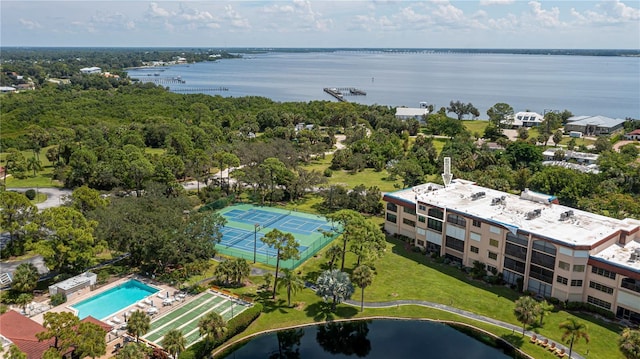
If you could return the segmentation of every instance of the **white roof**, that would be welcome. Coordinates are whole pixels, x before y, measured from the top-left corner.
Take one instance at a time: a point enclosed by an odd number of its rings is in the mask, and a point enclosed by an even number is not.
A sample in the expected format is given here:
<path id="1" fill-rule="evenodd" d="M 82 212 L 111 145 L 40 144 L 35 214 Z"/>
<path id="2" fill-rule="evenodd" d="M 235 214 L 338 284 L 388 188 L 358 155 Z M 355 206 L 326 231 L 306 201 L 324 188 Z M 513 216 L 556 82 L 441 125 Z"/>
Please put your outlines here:
<path id="1" fill-rule="evenodd" d="M 425 108 L 417 108 L 397 107 L 395 116 L 412 117 L 421 116 L 429 114 L 429 110 Z"/>
<path id="2" fill-rule="evenodd" d="M 574 125 L 583 125 L 581 126 L 591 125 L 601 127 L 606 127 L 610 128 L 615 127 L 625 122 L 625 119 L 615 119 L 603 116 L 597 115 L 599 116 L 575 116 L 567 119 L 567 123 Z"/>
<path id="3" fill-rule="evenodd" d="M 543 116 L 535 112 L 517 112 L 512 118 L 511 124 L 515 126 L 523 126 L 523 122 L 540 124 L 544 120 Z"/>
<path id="4" fill-rule="evenodd" d="M 617 244 L 612 245 L 596 254 L 592 255 L 592 257 L 616 264 L 621 267 L 625 267 L 636 271 L 640 270 L 640 242 L 636 241 L 631 241 L 624 246 Z M 635 256 L 631 255 L 635 252 Z"/>
<path id="5" fill-rule="evenodd" d="M 591 213 L 565 206 L 549 203 L 551 196 L 529 191 L 525 194 L 532 199 L 523 199 L 524 195 L 519 196 L 476 185 L 469 181 L 456 179 L 447 187 L 438 189 L 436 184 L 427 184 L 412 188 L 387 194 L 387 196 L 395 197 L 414 203 L 418 200 L 425 203 L 452 210 L 504 226 L 511 229 L 519 229 L 543 237 L 564 243 L 569 246 L 580 245 L 592 245 L 621 229 L 628 231 L 640 226 L 640 221 L 632 219 L 620 220 Z M 575 214 L 566 220 L 560 221 L 561 214 L 571 210 Z M 527 213 L 540 209 L 540 215 L 532 219 L 527 219 Z M 504 204 L 492 205 L 492 199 L 505 196 Z M 480 192 L 484 192 L 486 196 L 473 200 L 471 195 Z M 428 190 L 428 185 L 436 189 Z"/>

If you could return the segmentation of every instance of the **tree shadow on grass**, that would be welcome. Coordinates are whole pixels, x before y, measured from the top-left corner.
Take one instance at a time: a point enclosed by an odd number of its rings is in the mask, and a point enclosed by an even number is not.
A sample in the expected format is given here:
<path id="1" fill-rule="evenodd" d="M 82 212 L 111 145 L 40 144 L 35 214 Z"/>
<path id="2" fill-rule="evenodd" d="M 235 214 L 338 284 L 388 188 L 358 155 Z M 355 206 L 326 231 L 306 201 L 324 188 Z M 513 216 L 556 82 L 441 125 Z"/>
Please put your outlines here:
<path id="1" fill-rule="evenodd" d="M 332 311 L 332 303 L 322 301 L 318 301 L 314 303 L 309 305 L 305 308 L 306 316 L 311 317 L 316 321 L 331 321 L 337 318 L 351 318 L 357 315 L 358 311 L 355 307 L 347 306 L 346 305 L 338 306 L 335 311 Z"/>
<path id="2" fill-rule="evenodd" d="M 502 335 L 500 338 L 501 338 L 509 343 L 514 346 L 520 348 L 524 343 L 524 338 L 521 333 L 514 332 L 516 333 Z"/>

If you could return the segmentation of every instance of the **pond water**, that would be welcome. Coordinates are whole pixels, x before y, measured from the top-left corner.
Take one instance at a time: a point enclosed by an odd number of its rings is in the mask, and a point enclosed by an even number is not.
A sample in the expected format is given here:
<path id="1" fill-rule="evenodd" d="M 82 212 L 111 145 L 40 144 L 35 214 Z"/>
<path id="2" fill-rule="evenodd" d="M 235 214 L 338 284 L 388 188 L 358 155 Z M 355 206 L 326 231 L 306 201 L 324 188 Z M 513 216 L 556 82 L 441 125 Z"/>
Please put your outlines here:
<path id="1" fill-rule="evenodd" d="M 277 358 L 300 359 L 327 358 L 342 358 L 353 357 L 382 359 L 397 358 L 409 359 L 414 358 L 436 358 L 443 359 L 452 358 L 492 359 L 511 358 L 499 349 L 487 345 L 444 324 L 426 321 L 392 320 L 374 320 L 331 323 L 277 332 L 259 336 L 236 348 L 225 357 L 230 359 Z"/>

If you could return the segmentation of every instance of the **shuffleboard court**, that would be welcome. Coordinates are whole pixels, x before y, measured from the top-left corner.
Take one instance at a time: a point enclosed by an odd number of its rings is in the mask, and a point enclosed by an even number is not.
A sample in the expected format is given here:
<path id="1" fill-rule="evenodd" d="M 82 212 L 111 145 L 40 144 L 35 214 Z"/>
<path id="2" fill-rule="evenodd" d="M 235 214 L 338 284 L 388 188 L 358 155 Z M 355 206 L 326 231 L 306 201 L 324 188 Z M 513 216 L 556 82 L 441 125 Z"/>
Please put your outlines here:
<path id="1" fill-rule="evenodd" d="M 244 258 L 250 261 L 255 261 L 270 265 L 275 265 L 277 252 L 274 248 L 268 246 L 261 241 L 265 234 L 275 229 L 292 234 L 299 244 L 300 260 L 293 260 L 281 261 L 281 267 L 292 269 L 297 267 L 320 250 L 338 235 L 335 226 L 324 217 L 317 215 L 268 207 L 263 207 L 244 204 L 227 207 L 217 212 L 227 219 L 227 223 L 221 232 L 223 236 L 220 244 L 216 246 L 220 253 L 236 257 Z"/>
<path id="2" fill-rule="evenodd" d="M 221 315 L 225 321 L 227 321 L 247 309 L 248 305 L 240 304 L 230 298 L 208 291 L 190 301 L 151 322 L 150 331 L 141 338 L 160 346 L 163 338 L 166 333 L 173 329 L 177 329 L 181 331 L 187 342 L 187 347 L 200 339 L 200 334 L 198 326 L 199 320 L 209 312 L 214 311 Z"/>

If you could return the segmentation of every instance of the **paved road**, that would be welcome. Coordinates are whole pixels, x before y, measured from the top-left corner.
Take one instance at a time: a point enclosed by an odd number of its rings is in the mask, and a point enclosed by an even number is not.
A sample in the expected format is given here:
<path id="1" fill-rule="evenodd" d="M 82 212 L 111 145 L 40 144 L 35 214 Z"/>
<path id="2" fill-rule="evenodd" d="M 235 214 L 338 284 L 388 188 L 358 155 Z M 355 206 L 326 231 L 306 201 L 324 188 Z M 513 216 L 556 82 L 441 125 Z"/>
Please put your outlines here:
<path id="1" fill-rule="evenodd" d="M 66 198 L 64 197 L 71 195 L 72 191 L 67 189 L 61 189 L 51 187 L 53 188 L 37 188 L 38 193 L 47 194 L 47 199 L 43 202 L 36 204 L 37 208 L 41 210 L 48 208 L 60 206 L 65 203 Z M 8 191 L 25 192 L 29 189 L 33 188 L 7 188 Z"/>
<path id="2" fill-rule="evenodd" d="M 384 302 L 365 302 L 363 307 L 370 308 L 387 308 L 408 305 L 414 305 L 432 308 L 460 315 L 472 319 L 487 323 L 513 331 L 513 332 L 522 333 L 522 327 L 477 314 L 450 306 L 427 301 L 417 300 L 394 300 L 396 301 Z M 549 343 L 555 342 L 557 347 L 561 349 L 564 348 L 568 354 L 569 348 L 556 341 L 550 339 L 530 331 L 525 331 L 525 335 L 529 337 L 536 335 L 540 340 L 549 339 Z M 344 303 L 360 308 L 361 303 L 353 300 L 346 300 Z M 574 351 L 572 354 L 572 358 L 579 359 L 586 359 Z"/>

